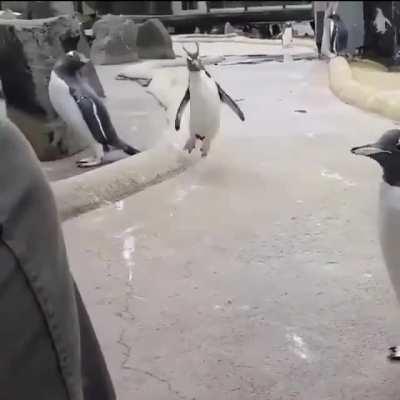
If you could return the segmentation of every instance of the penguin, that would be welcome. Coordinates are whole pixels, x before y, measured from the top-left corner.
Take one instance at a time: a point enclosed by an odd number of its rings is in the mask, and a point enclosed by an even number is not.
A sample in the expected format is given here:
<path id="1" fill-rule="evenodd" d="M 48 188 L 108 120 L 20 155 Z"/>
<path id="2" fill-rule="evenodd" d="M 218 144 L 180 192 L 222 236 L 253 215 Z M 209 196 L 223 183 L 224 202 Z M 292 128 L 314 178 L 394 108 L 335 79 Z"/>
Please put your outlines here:
<path id="1" fill-rule="evenodd" d="M 175 120 L 175 128 L 178 132 L 180 128 L 181 120 L 186 106 L 190 99 L 190 120 L 189 124 L 190 136 L 183 149 L 191 153 L 195 147 L 197 139 L 202 142 L 200 150 L 202 157 L 206 157 L 209 151 L 212 140 L 214 139 L 219 130 L 221 113 L 221 103 L 226 103 L 243 122 L 245 119 L 244 114 L 235 102 L 231 98 L 212 77 L 209 72 L 205 69 L 199 58 L 199 46 L 196 41 L 196 52 L 190 52 L 184 46 L 183 48 L 187 55 L 187 65 L 189 72 L 189 82 L 183 98 L 178 108 Z"/>
<path id="2" fill-rule="evenodd" d="M 57 61 L 51 73 L 49 85 L 49 96 L 52 106 L 63 121 L 78 134 L 84 137 L 90 144 L 94 157 L 80 160 L 77 163 L 78 167 L 85 168 L 103 164 L 104 154 L 112 149 L 119 149 L 130 155 L 134 155 L 140 152 L 126 143 L 119 138 L 112 123 L 108 112 L 103 102 L 85 80 L 81 78 L 79 71 L 89 60 L 82 54 L 76 51 L 69 51 Z"/>
<path id="3" fill-rule="evenodd" d="M 394 129 L 385 132 L 381 138 L 375 143 L 352 148 L 351 152 L 356 155 L 366 156 L 374 160 L 379 163 L 383 170 L 383 179 L 380 186 L 379 207 L 379 229 L 380 243 L 385 264 L 393 287 L 398 300 L 400 302 L 400 129 Z M 390 348 L 388 358 L 393 361 L 400 361 L 400 346 L 395 346 Z"/>
<path id="4" fill-rule="evenodd" d="M 293 42 L 293 30 L 292 25 L 290 22 L 286 22 L 284 28 L 282 36 L 282 47 L 285 48 L 291 47 Z"/>
<path id="5" fill-rule="evenodd" d="M 333 23 L 333 28 L 331 36 L 331 52 L 335 53 L 336 55 L 340 55 L 344 53 L 347 48 L 348 40 L 348 31 L 344 23 L 338 14 L 332 14 L 328 17 Z"/>

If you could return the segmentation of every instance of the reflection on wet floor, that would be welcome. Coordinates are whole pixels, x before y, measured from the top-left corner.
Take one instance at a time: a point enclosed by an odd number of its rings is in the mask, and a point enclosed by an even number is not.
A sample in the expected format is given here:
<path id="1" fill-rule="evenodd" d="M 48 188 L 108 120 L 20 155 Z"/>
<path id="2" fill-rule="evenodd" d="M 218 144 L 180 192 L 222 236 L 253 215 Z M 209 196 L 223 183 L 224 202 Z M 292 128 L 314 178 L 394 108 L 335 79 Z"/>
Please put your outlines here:
<path id="1" fill-rule="evenodd" d="M 312 52 L 308 53 L 300 54 L 280 54 L 274 55 L 258 54 L 242 55 L 238 56 L 234 55 L 226 55 L 224 60 L 219 64 L 225 66 L 229 65 L 252 64 L 258 64 L 275 61 L 276 62 L 281 62 L 293 60 L 293 61 L 308 60 L 313 60 L 317 58 L 316 54 Z"/>

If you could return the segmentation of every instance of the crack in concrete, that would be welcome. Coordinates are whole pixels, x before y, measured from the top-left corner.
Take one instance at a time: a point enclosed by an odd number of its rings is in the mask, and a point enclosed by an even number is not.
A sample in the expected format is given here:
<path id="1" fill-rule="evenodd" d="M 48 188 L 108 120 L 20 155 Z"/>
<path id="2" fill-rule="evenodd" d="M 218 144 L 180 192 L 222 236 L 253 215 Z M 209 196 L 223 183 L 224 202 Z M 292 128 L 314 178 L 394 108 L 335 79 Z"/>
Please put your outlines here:
<path id="1" fill-rule="evenodd" d="M 133 371 L 135 371 L 143 374 L 167 386 L 169 392 L 173 394 L 178 398 L 182 400 L 188 400 L 190 399 L 188 397 L 184 395 L 179 391 L 173 388 L 172 384 L 171 383 L 168 379 L 162 378 L 151 372 L 152 371 L 143 370 L 139 368 L 129 368 Z M 192 398 L 189 400 L 194 400 L 194 398 Z"/>
<path id="2" fill-rule="evenodd" d="M 168 391 L 173 394 L 178 398 L 182 400 L 188 400 L 190 399 L 184 395 L 179 391 L 173 388 L 172 384 L 168 379 L 162 378 L 158 376 L 150 371 L 139 369 L 141 368 L 130 367 L 128 364 L 131 354 L 132 350 L 132 346 L 125 341 L 125 337 L 126 329 L 123 329 L 120 334 L 119 338 L 117 342 L 123 349 L 122 354 L 123 358 L 120 365 L 121 369 L 128 370 L 141 373 L 153 379 L 154 379 L 160 383 L 167 385 Z M 189 400 L 194 400 L 193 398 Z"/>
<path id="3" fill-rule="evenodd" d="M 122 316 L 120 317 L 124 320 L 127 320 L 131 321 L 135 320 L 135 317 L 130 307 L 130 301 L 134 292 L 134 290 L 133 286 L 130 282 L 126 284 L 127 288 L 125 295 L 125 304 L 122 310 L 121 311 Z"/>
<path id="4" fill-rule="evenodd" d="M 130 358 L 132 349 L 132 346 L 125 342 L 124 336 L 125 336 L 126 331 L 127 330 L 123 329 L 120 334 L 119 338 L 117 342 L 123 349 L 122 354 L 123 358 L 121 362 L 120 367 L 124 370 L 129 370 L 131 369 L 127 364 Z"/>

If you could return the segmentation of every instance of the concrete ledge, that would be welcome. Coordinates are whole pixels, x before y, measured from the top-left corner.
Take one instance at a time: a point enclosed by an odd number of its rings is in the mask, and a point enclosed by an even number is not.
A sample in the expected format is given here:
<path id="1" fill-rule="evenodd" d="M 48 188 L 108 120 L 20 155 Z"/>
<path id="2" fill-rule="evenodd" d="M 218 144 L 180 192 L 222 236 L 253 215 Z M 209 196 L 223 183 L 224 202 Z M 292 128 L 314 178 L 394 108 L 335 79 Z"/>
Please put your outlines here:
<path id="1" fill-rule="evenodd" d="M 380 90 L 375 87 L 363 84 L 354 79 L 352 71 L 346 59 L 342 57 L 337 57 L 330 60 L 329 69 L 330 88 L 335 95 L 347 104 L 353 105 L 367 111 L 373 112 L 394 120 L 400 121 L 400 90 Z"/>
<path id="2" fill-rule="evenodd" d="M 149 186 L 181 172 L 195 162 L 184 153 L 171 145 L 164 145 L 139 154 L 85 173 L 80 175 L 58 181 L 51 184 L 57 203 L 61 220 L 65 220 L 103 205 L 120 200 Z"/>
<path id="3" fill-rule="evenodd" d="M 172 36 L 173 43 L 184 43 L 198 41 L 199 43 L 203 42 L 219 43 L 217 42 L 232 43 L 248 44 L 255 45 L 260 45 L 264 46 L 268 45 L 277 46 L 282 46 L 282 42 L 281 39 L 264 39 L 250 38 L 236 34 L 236 33 L 229 34 L 194 34 L 176 35 Z M 309 38 L 293 38 L 293 46 L 299 46 L 312 48 L 316 47 L 314 39 Z"/>

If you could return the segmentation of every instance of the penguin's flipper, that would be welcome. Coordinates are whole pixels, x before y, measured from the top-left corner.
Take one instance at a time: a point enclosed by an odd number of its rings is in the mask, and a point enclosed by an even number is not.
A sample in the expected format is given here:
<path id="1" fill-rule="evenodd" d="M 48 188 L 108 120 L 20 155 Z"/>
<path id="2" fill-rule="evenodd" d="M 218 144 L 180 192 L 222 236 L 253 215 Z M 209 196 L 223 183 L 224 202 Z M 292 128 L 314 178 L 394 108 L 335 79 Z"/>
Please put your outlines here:
<path id="1" fill-rule="evenodd" d="M 239 107 L 229 95 L 222 89 L 218 83 L 216 83 L 221 101 L 228 105 L 239 118 L 243 121 L 245 120 L 245 117 L 242 111 Z"/>
<path id="2" fill-rule="evenodd" d="M 72 88 L 70 88 L 70 92 L 81 112 L 82 116 L 86 123 L 94 139 L 99 143 L 103 145 L 113 145 L 113 143 L 118 141 L 116 133 L 112 125 L 110 117 L 104 105 L 98 100 L 85 93 L 80 93 Z"/>
<path id="3" fill-rule="evenodd" d="M 175 120 L 175 129 L 178 131 L 180 129 L 180 125 L 184 110 L 186 106 L 190 99 L 190 92 L 188 87 L 181 102 L 178 108 Z"/>

